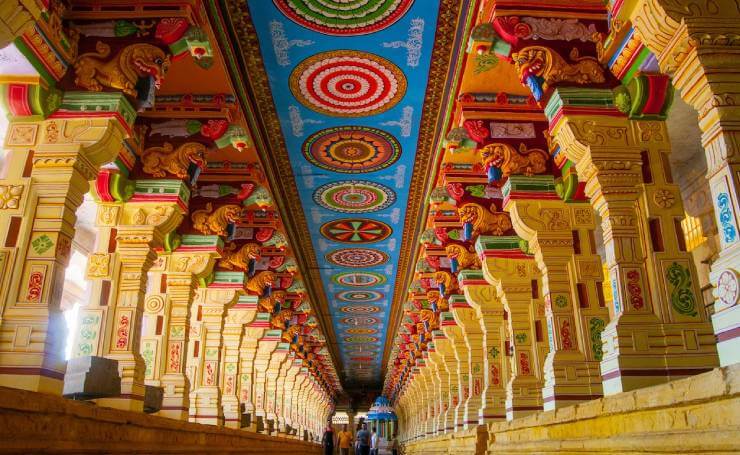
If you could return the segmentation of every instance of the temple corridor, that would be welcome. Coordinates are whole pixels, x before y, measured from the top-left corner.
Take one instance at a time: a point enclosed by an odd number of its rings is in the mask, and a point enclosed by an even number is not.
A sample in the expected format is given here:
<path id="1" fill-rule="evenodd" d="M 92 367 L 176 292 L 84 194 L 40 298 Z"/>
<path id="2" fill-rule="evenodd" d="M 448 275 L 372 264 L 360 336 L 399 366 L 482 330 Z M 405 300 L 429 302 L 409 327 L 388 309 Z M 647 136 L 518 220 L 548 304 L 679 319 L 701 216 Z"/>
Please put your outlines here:
<path id="1" fill-rule="evenodd" d="M 399 455 L 740 453 L 740 7 L 734 0 L 0 0 L 0 397 L 0 454 L 280 454 Z"/>

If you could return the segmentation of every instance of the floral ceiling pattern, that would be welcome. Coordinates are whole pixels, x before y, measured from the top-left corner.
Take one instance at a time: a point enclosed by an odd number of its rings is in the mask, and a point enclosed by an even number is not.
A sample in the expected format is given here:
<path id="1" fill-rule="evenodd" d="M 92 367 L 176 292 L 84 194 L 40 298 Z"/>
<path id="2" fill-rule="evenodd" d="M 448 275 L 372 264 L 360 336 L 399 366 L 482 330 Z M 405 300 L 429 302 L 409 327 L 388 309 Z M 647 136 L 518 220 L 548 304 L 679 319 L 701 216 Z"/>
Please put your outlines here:
<path id="1" fill-rule="evenodd" d="M 281 126 L 318 262 L 347 381 L 363 383 L 380 382 L 384 340 L 389 336 L 387 332 L 409 193 L 408 185 L 413 169 L 438 14 L 439 0 L 248 0 Z"/>

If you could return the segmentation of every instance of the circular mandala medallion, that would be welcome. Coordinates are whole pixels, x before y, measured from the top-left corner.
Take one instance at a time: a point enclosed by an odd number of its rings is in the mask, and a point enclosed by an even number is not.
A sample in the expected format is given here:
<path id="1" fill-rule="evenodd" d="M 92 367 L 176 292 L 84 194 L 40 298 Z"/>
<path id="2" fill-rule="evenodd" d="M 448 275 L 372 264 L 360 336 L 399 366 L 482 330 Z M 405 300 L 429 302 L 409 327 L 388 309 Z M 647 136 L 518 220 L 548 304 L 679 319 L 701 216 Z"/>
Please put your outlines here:
<path id="1" fill-rule="evenodd" d="M 379 250 L 360 248 L 346 248 L 336 250 L 326 255 L 326 260 L 335 265 L 352 268 L 370 267 L 383 264 L 389 260 L 389 256 L 385 253 Z"/>
<path id="2" fill-rule="evenodd" d="M 340 50 L 320 53 L 307 58 L 296 67 L 290 75 L 289 84 L 291 91 L 298 101 L 308 108 L 326 115 L 338 117 L 360 117 L 373 115 L 387 111 L 397 104 L 403 97 L 406 91 L 406 80 L 402 71 L 393 63 L 374 54 L 349 50 Z"/>
<path id="3" fill-rule="evenodd" d="M 372 326 L 380 324 L 380 320 L 376 317 L 364 316 L 354 316 L 352 317 L 346 317 L 341 319 L 340 322 L 343 324 L 355 326 Z"/>
<path id="4" fill-rule="evenodd" d="M 376 306 L 368 305 L 350 305 L 342 307 L 340 310 L 344 313 L 361 314 L 369 314 L 376 313 L 380 312 L 380 308 Z"/>
<path id="5" fill-rule="evenodd" d="M 311 30 L 324 34 L 346 36 L 369 34 L 383 29 L 391 25 L 401 18 L 409 10 L 414 0 L 335 0 L 331 1 L 319 0 L 273 0 L 277 8 L 287 17 L 298 24 Z"/>
<path id="6" fill-rule="evenodd" d="M 358 356 L 356 357 L 350 357 L 350 360 L 354 362 L 369 363 L 373 361 L 374 359 L 373 357 L 363 356 Z"/>
<path id="7" fill-rule="evenodd" d="M 348 343 L 370 343 L 377 342 L 378 338 L 377 337 L 367 336 L 353 336 L 351 337 L 346 337 L 345 336 L 344 341 Z"/>
<path id="8" fill-rule="evenodd" d="M 302 152 L 307 160 L 320 168 L 342 173 L 364 173 L 376 171 L 387 167 L 397 161 L 401 153 L 400 143 L 390 134 L 382 130 L 370 127 L 352 126 L 344 126 L 324 129 L 316 132 L 307 138 L 302 147 Z"/>
<path id="9" fill-rule="evenodd" d="M 320 231 L 323 236 L 330 240 L 341 243 L 370 243 L 380 241 L 385 239 L 392 233 L 392 229 L 386 224 L 378 221 L 367 219 L 339 219 L 325 224 L 321 227 Z"/>
<path id="10" fill-rule="evenodd" d="M 336 294 L 336 297 L 338 300 L 350 302 L 373 302 L 381 300 L 384 296 L 381 292 L 375 291 L 367 291 L 352 290 L 348 291 L 343 291 Z"/>
<path id="11" fill-rule="evenodd" d="M 342 181 L 323 185 L 316 190 L 313 197 L 315 203 L 329 210 L 344 213 L 364 213 L 382 210 L 392 205 L 396 199 L 395 193 L 390 189 L 382 185 L 367 181 Z"/>
<path id="12" fill-rule="evenodd" d="M 348 334 L 355 335 L 373 335 L 377 333 L 377 329 L 367 328 L 350 328 L 344 331 Z"/>
<path id="13" fill-rule="evenodd" d="M 385 276 L 379 273 L 371 272 L 346 272 L 337 274 L 332 277 L 332 281 L 336 284 L 345 286 L 358 287 L 375 286 L 384 283 L 386 280 Z"/>

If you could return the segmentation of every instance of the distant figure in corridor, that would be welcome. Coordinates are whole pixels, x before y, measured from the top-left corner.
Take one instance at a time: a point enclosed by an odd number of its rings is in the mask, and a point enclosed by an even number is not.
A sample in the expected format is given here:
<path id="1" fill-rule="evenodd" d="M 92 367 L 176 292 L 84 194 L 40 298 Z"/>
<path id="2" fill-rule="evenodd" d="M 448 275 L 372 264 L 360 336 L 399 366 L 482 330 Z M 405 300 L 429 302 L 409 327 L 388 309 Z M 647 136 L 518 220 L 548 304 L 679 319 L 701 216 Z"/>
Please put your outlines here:
<path id="1" fill-rule="evenodd" d="M 328 424 L 322 438 L 322 444 L 323 450 L 324 455 L 333 455 L 334 453 L 335 440 L 334 439 L 334 432 L 330 424 Z"/>
<path id="2" fill-rule="evenodd" d="M 370 447 L 371 437 L 370 433 L 367 429 L 367 424 L 363 424 L 361 430 L 357 434 L 358 448 L 359 450 L 357 455 L 370 455 Z"/>
<path id="3" fill-rule="evenodd" d="M 350 450 L 352 443 L 352 433 L 347 430 L 347 425 L 343 425 L 343 430 L 338 433 L 337 437 L 338 447 L 340 451 L 340 455 L 349 455 Z"/>

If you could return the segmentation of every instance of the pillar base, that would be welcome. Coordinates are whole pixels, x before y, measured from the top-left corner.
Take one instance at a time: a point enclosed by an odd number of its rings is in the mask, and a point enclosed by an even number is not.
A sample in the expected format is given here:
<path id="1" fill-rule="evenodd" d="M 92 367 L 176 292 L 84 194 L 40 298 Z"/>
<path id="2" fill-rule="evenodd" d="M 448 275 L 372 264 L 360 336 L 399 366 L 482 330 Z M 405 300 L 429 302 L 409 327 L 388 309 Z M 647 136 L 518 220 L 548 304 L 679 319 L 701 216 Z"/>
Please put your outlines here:
<path id="1" fill-rule="evenodd" d="M 712 321 L 717 339 L 717 348 L 719 356 L 719 361 L 721 366 L 728 366 L 736 363 L 740 363 L 740 306 L 735 306 L 721 311 L 712 315 Z"/>
<path id="2" fill-rule="evenodd" d="M 708 323 L 678 323 L 674 324 L 646 323 L 642 319 L 653 315 L 623 315 L 614 321 L 610 322 L 602 333 L 602 339 L 604 343 L 604 358 L 600 364 L 603 390 L 605 396 L 655 385 L 709 371 L 718 365 L 718 360 L 714 345 L 714 338 Z M 654 338 L 662 341 L 660 345 L 649 345 Z M 679 348 L 664 345 L 669 341 L 677 345 Z"/>
<path id="3" fill-rule="evenodd" d="M 507 396 L 505 404 L 506 408 L 506 419 L 511 420 L 538 412 L 543 410 L 541 383 L 536 377 L 530 376 L 516 377 L 507 385 Z"/>
<path id="4" fill-rule="evenodd" d="M 582 353 L 575 351 L 562 351 L 551 352 L 547 355 L 544 366 L 545 378 L 545 384 L 542 390 L 543 410 L 548 411 L 586 401 L 600 398 L 604 395 L 601 381 L 599 363 L 586 361 Z"/>

